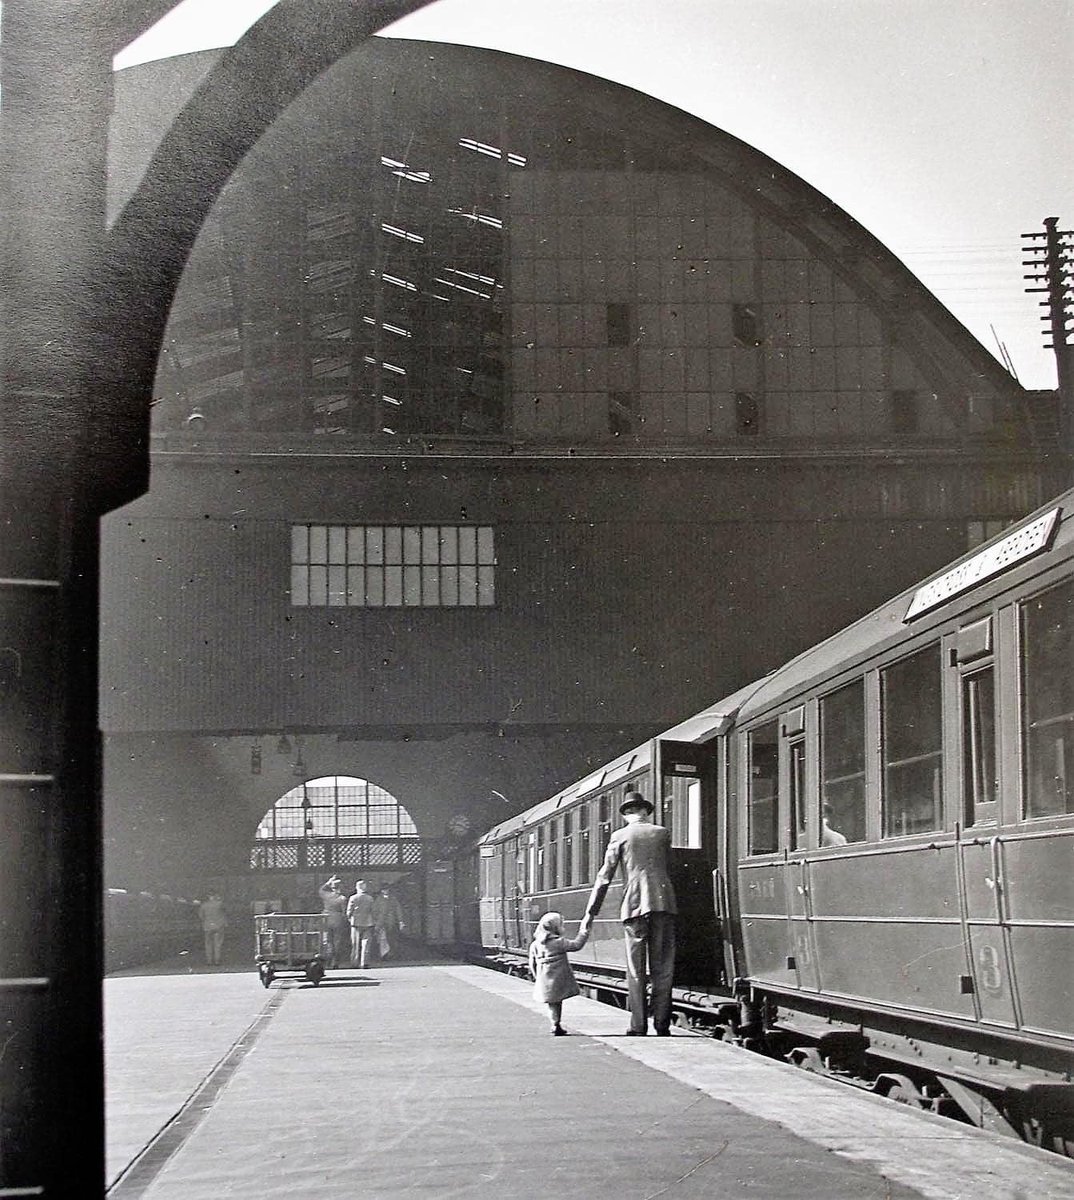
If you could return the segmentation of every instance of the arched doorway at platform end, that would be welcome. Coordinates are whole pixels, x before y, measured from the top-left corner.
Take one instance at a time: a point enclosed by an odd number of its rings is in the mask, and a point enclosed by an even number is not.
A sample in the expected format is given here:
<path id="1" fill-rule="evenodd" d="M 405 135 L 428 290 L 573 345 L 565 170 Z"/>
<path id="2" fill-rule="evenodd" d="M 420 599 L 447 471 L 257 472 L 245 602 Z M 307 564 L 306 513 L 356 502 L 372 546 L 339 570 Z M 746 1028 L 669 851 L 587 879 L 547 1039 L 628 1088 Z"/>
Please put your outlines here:
<path id="1" fill-rule="evenodd" d="M 351 892 L 360 877 L 380 885 L 395 884 L 402 904 L 416 917 L 422 906 L 422 880 L 426 849 L 412 816 L 396 797 L 376 783 L 354 776 L 333 775 L 302 782 L 284 793 L 262 817 L 252 838 L 247 885 L 255 910 L 320 911 L 318 888 L 332 875 L 340 877 L 344 891 Z"/>

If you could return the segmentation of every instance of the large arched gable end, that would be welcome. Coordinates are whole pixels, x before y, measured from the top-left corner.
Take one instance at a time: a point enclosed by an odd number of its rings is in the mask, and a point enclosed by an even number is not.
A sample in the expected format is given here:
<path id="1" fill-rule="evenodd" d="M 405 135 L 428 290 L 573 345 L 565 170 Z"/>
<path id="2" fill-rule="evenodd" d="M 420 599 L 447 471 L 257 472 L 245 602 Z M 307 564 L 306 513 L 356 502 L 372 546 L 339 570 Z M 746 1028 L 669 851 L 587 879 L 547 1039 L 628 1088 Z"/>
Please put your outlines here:
<path id="1" fill-rule="evenodd" d="M 738 159 L 739 169 L 728 169 L 724 163 L 712 164 L 727 186 L 805 246 L 857 295 L 868 302 L 889 331 L 893 342 L 901 347 L 927 378 L 942 381 L 943 390 L 938 393 L 956 429 L 965 426 L 966 398 L 977 390 L 1014 398 L 1024 394 L 1017 382 L 889 249 L 840 207 L 801 178 L 753 148 L 724 133 L 732 159 Z M 949 370 L 949 348 L 954 348 L 966 362 L 967 372 L 957 376 Z M 711 162 L 712 153 L 701 146 L 694 153 Z"/>
<path id="2" fill-rule="evenodd" d="M 98 309 L 106 314 L 103 340 L 117 343 L 107 358 L 120 404 L 136 433 L 144 471 L 148 405 L 165 325 L 182 270 L 210 208 L 244 155 L 319 75 L 344 58 L 375 29 L 429 0 L 399 0 L 386 4 L 347 5 L 339 0 L 286 0 L 259 22 L 234 48 L 223 53 L 166 134 L 137 189 L 119 217 L 111 235 L 112 263 Z M 511 78 L 521 104 L 532 83 L 537 95 L 569 94 L 605 121 L 640 131 L 664 157 L 677 157 L 739 195 L 744 203 L 795 238 L 876 313 L 888 335 L 931 382 L 956 431 L 964 427 L 969 398 L 978 393 L 1017 400 L 1025 394 L 1008 374 L 892 253 L 825 195 L 748 144 L 643 93 L 563 67 L 491 51 L 467 51 L 485 63 L 485 77 Z M 407 43 L 417 55 L 433 45 Z M 311 22 L 311 10 L 325 17 Z"/>
<path id="3" fill-rule="evenodd" d="M 928 378 L 944 384 L 939 394 L 956 429 L 965 425 L 967 395 L 976 390 L 1015 399 L 1026 394 L 1009 373 L 889 249 L 841 207 L 802 178 L 737 137 L 646 94 L 562 67 L 540 64 L 544 70 L 559 72 L 561 88 L 572 75 L 585 90 L 587 106 L 621 125 L 644 131 L 665 155 L 691 161 L 754 209 L 799 241 L 855 293 L 870 304 L 895 341 Z M 953 374 L 949 368 L 952 347 L 966 363 L 966 373 Z"/>
<path id="4" fill-rule="evenodd" d="M 115 507 L 145 492 L 148 480 L 148 431 L 153 382 L 164 329 L 183 267 L 206 216 L 238 163 L 279 115 L 324 70 L 378 30 L 427 5 L 432 0 L 281 0 L 231 48 L 225 51 L 172 124 L 153 157 L 142 180 L 108 234 L 94 311 L 99 316 L 97 385 L 110 399 L 111 410 L 126 426 L 128 454 L 120 479 L 111 480 L 107 504 Z"/>

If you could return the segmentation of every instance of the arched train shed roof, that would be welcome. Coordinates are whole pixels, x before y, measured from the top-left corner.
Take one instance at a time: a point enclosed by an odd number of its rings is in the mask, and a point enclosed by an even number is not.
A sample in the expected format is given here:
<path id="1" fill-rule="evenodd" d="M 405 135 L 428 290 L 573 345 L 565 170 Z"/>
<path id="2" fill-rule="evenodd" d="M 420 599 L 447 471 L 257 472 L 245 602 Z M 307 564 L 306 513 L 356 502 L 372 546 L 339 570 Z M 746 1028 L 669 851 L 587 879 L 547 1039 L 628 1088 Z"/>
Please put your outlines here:
<path id="1" fill-rule="evenodd" d="M 946 403 L 956 404 L 975 394 L 1013 398 L 1024 392 L 998 362 L 890 251 L 845 211 L 798 176 L 739 139 L 665 103 L 618 84 L 571 69 L 496 51 L 375 37 L 329 68 L 275 120 L 237 169 L 199 240 L 204 250 L 214 218 L 275 178 L 284 197 L 320 182 L 309 178 L 309 163 L 321 155 L 342 170 L 362 152 L 427 171 L 428 202 L 442 214 L 456 193 L 468 205 L 474 193 L 462 181 L 477 181 L 477 193 L 494 197 L 510 186 L 510 166 L 562 172 L 610 169 L 701 175 L 737 196 L 748 208 L 795 239 L 876 314 Z M 122 205 L 163 130 L 153 129 L 205 78 L 222 52 L 208 52 L 127 69 L 118 76 L 114 130 L 113 205 Z M 488 228 L 471 228 L 473 259 L 496 252 Z M 299 235 L 278 203 L 274 219 L 282 242 Z M 512 149 L 519 162 L 505 163 Z"/>

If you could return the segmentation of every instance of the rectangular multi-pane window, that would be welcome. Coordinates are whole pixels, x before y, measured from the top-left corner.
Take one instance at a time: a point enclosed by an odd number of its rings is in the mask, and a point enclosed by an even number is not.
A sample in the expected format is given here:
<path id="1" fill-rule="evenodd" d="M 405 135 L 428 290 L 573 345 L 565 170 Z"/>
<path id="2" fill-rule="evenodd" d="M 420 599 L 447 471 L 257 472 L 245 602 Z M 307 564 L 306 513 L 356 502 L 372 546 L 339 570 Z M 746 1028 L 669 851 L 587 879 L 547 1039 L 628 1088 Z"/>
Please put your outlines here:
<path id="1" fill-rule="evenodd" d="M 882 732 L 884 837 L 901 836 L 941 829 L 943 825 L 941 666 L 939 644 L 920 651 L 881 672 L 881 722 Z"/>
<path id="2" fill-rule="evenodd" d="M 417 838 L 417 831 L 410 816 L 392 795 L 377 785 L 357 779 L 345 783 L 342 777 L 329 777 L 324 782 L 304 784 L 287 793 L 263 818 L 256 831 L 256 838 L 269 840 L 318 838 L 329 839 L 373 838 L 380 840 Z"/>
<path id="3" fill-rule="evenodd" d="M 1005 529 L 1015 523 L 1017 517 L 1005 517 L 985 520 L 977 520 L 966 522 L 966 549 L 973 549 L 1001 533 Z"/>
<path id="4" fill-rule="evenodd" d="M 744 303 L 733 303 L 732 308 L 732 328 L 735 341 L 742 346 L 756 347 L 761 344 L 760 328 L 757 310 L 753 305 Z"/>
<path id="5" fill-rule="evenodd" d="M 495 553 L 493 528 L 486 526 L 339 526 L 299 525 L 291 529 L 291 604 L 295 606 L 406 607 L 486 607 L 495 604 Z"/>
<path id="6" fill-rule="evenodd" d="M 891 395 L 890 415 L 891 419 L 891 432 L 898 435 L 910 435 L 919 432 L 920 417 L 917 392 L 913 390 L 894 390 Z"/>
<path id="7" fill-rule="evenodd" d="M 866 751 L 865 728 L 864 680 L 857 680 L 820 699 L 821 782 L 821 811 L 819 825 L 819 845 L 825 846 L 864 841 L 866 833 L 865 755 Z"/>
<path id="8" fill-rule="evenodd" d="M 757 398 L 751 393 L 745 392 L 735 392 L 735 409 L 736 431 L 739 435 L 754 436 L 759 433 L 759 406 Z"/>
<path id="9" fill-rule="evenodd" d="M 1033 818 L 1074 812 L 1074 670 L 1074 583 L 1065 582 L 1022 604 L 1021 616 L 1023 710 L 1022 714 L 1025 770 L 1025 817 Z"/>
<path id="10" fill-rule="evenodd" d="M 638 414 L 635 395 L 631 392 L 613 391 L 609 393 L 608 410 L 608 432 L 615 436 L 622 436 L 634 432 Z"/>
<path id="11" fill-rule="evenodd" d="M 633 338 L 633 323 L 631 307 L 628 303 L 610 302 L 606 305 L 607 345 L 621 347 L 631 345 Z"/>
<path id="12" fill-rule="evenodd" d="M 754 854 L 774 853 L 778 848 L 779 796 L 778 753 L 778 723 L 774 721 L 757 728 L 749 734 L 749 766 L 748 803 L 749 853 Z"/>

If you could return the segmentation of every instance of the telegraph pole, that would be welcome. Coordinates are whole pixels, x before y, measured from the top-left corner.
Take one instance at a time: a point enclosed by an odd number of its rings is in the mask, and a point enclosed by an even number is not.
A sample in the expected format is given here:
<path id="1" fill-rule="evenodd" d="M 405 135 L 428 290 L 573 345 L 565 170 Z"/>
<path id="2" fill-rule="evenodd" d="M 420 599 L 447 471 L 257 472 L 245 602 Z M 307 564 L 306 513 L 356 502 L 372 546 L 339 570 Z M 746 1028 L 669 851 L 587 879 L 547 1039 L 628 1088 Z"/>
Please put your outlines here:
<path id="1" fill-rule="evenodd" d="M 1038 303 L 1048 311 L 1040 319 L 1045 325 L 1045 348 L 1053 350 L 1056 359 L 1059 402 L 1059 436 L 1061 451 L 1074 458 L 1074 348 L 1068 340 L 1068 329 L 1074 318 L 1074 231 L 1058 230 L 1058 217 L 1044 219 L 1044 231 L 1020 235 L 1027 240 L 1023 265 L 1030 268 L 1032 273 L 1023 276 L 1032 283 L 1025 290 L 1031 293 L 1045 293 L 1047 297 Z"/>

